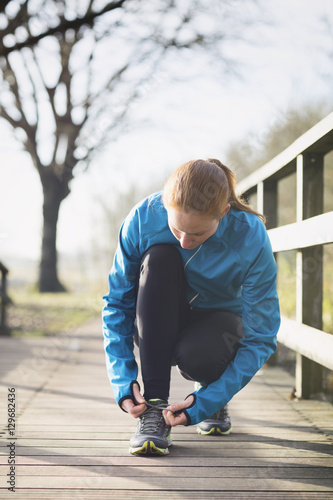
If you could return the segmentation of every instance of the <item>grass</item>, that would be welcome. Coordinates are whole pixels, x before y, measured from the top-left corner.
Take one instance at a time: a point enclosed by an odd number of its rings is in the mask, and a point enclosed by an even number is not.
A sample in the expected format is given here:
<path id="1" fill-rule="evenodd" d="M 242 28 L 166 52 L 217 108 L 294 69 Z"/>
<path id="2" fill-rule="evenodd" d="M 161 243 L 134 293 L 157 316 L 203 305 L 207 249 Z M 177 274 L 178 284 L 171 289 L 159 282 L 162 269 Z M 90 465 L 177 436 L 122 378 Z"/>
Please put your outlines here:
<path id="1" fill-rule="evenodd" d="M 8 308 L 8 324 L 12 331 L 12 336 L 43 336 L 56 334 L 70 331 L 87 321 L 101 314 L 102 304 L 101 294 L 97 292 L 87 293 L 49 293 L 41 294 L 33 292 L 28 289 L 12 289 L 10 294 L 14 304 Z"/>

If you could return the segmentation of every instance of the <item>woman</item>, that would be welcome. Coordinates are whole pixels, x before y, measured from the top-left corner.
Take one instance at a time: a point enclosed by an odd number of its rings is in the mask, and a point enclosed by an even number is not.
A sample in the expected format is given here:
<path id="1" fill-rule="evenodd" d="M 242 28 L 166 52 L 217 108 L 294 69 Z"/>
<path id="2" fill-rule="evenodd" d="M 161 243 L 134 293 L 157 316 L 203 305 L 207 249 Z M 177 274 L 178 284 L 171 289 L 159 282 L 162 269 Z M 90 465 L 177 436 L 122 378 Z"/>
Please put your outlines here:
<path id="1" fill-rule="evenodd" d="M 139 420 L 137 430 L 130 442 L 130 453 L 167 455 L 170 444 L 170 427 L 178 425 L 197 425 L 199 434 L 228 434 L 232 429 L 226 406 L 233 396 L 246 385 L 276 349 L 276 336 L 280 322 L 279 307 L 276 289 L 276 267 L 263 217 L 235 195 L 235 175 L 217 159 L 189 161 L 178 168 L 170 177 L 163 192 L 152 195 L 134 207 L 121 227 L 118 246 L 109 278 L 109 293 L 104 297 L 103 324 L 107 369 L 116 400 L 121 408 Z M 183 376 L 196 382 L 196 390 L 183 401 L 168 406 L 171 365 L 176 365 Z M 134 338 L 139 347 L 143 385 L 142 391 L 137 381 L 138 369 L 133 352 Z"/>

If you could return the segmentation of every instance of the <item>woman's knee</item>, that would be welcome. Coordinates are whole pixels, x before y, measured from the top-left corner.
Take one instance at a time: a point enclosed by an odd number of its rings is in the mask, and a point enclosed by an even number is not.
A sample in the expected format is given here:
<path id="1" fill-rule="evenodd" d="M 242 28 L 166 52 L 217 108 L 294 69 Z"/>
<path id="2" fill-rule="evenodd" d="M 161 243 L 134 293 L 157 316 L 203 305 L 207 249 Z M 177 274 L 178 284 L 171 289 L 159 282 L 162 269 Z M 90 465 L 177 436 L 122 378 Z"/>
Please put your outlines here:
<path id="1" fill-rule="evenodd" d="M 187 355 L 178 360 L 177 365 L 180 372 L 184 378 L 198 382 L 204 385 L 212 383 L 220 377 L 226 368 L 228 363 L 224 363 L 219 359 L 204 352 L 201 356 L 194 356 L 188 351 Z"/>
<path id="2" fill-rule="evenodd" d="M 182 263 L 181 255 L 177 248 L 172 245 L 168 244 L 158 244 L 150 247 L 144 254 L 142 258 L 142 265 L 148 260 L 150 266 L 160 265 L 163 264 L 163 266 L 171 264 L 176 266 Z"/>
<path id="3" fill-rule="evenodd" d="M 219 373 L 215 370 L 213 365 L 206 365 L 200 366 L 198 365 L 192 366 L 186 363 L 184 367 L 183 364 L 177 365 L 177 367 L 180 373 L 185 379 L 200 383 L 202 385 L 207 385 L 217 380 L 222 373 Z"/>
<path id="4" fill-rule="evenodd" d="M 191 324 L 186 328 L 177 344 L 176 348 L 175 361 L 184 377 L 193 380 L 197 381 L 205 385 L 210 383 L 218 379 L 226 369 L 228 365 L 234 358 L 239 347 L 239 343 L 240 339 L 243 335 L 242 322 L 240 317 L 232 313 L 222 311 L 210 314 Z"/>
<path id="5" fill-rule="evenodd" d="M 175 279 L 182 279 L 183 275 L 183 268 L 181 255 L 177 248 L 169 244 L 152 245 L 144 254 L 141 261 L 140 272 L 138 278 L 138 286 L 143 285 L 146 283 L 148 279 L 152 280 L 160 285 L 162 281 L 171 281 Z"/>

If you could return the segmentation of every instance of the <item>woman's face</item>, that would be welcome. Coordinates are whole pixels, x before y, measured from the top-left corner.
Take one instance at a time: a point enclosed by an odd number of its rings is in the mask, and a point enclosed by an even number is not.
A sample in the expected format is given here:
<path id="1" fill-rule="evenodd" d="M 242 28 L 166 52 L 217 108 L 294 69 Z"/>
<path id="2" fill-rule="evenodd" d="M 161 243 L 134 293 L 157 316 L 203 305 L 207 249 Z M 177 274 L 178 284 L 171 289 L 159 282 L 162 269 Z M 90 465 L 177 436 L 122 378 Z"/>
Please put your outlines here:
<path id="1" fill-rule="evenodd" d="M 167 208 L 168 218 L 168 222 L 170 230 L 180 243 L 181 247 L 185 249 L 193 249 L 203 243 L 216 232 L 219 224 L 219 219 L 213 218 L 210 216 L 199 214 L 195 212 L 187 211 L 170 207 Z"/>

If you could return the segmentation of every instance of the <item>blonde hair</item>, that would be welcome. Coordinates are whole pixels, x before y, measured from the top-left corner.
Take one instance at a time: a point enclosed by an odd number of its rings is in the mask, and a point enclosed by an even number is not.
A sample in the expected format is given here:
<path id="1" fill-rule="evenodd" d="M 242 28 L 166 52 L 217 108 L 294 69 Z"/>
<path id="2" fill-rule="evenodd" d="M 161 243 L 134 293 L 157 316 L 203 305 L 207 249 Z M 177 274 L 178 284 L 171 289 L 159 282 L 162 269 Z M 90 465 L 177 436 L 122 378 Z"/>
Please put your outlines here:
<path id="1" fill-rule="evenodd" d="M 265 223 L 265 217 L 256 211 L 242 198 L 238 197 L 235 191 L 236 185 L 236 179 L 235 174 L 218 160 L 209 158 L 205 160 L 200 159 L 187 162 L 180 166 L 170 177 L 166 183 L 163 195 L 163 202 L 166 207 L 180 208 L 186 211 L 191 211 L 200 212 L 205 215 L 209 215 L 218 219 L 222 217 L 228 203 L 235 209 L 251 213 L 257 216 Z"/>

